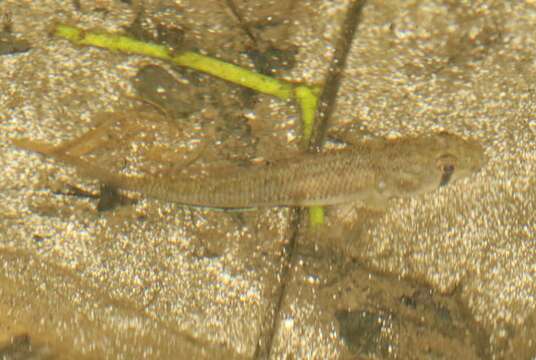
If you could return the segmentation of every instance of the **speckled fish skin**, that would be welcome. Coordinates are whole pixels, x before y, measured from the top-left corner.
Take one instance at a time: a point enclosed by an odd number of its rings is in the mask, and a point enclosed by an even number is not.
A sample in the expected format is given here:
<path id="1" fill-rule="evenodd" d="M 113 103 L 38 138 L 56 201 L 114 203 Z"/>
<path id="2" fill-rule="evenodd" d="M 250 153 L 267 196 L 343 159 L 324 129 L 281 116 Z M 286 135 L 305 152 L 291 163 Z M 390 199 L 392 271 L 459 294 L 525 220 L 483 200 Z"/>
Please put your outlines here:
<path id="1" fill-rule="evenodd" d="M 229 176 L 216 175 L 203 180 L 173 180 L 162 177 L 138 177 L 115 174 L 83 160 L 66 154 L 52 155 L 65 163 L 75 166 L 82 175 L 94 178 L 111 186 L 141 193 L 149 197 L 193 206 L 217 208 L 249 208 L 275 206 L 298 206 L 331 205 L 361 200 L 363 206 L 376 209 L 384 209 L 389 198 L 412 196 L 437 189 L 442 184 L 472 175 L 482 167 L 486 160 L 483 149 L 478 143 L 444 132 L 421 136 L 402 138 L 394 140 L 374 139 L 355 146 L 351 149 L 303 156 L 290 161 L 285 161 L 265 166 L 255 166 L 236 172 Z"/>

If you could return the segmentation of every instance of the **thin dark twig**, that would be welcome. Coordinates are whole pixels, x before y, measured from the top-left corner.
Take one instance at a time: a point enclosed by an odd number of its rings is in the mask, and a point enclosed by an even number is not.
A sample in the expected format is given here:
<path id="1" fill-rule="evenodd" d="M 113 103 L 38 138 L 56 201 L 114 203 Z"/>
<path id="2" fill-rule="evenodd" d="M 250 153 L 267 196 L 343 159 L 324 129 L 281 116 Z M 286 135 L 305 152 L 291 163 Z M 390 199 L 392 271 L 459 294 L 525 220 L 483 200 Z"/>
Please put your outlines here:
<path id="1" fill-rule="evenodd" d="M 239 11 L 238 10 L 233 0 L 225 0 L 225 2 L 227 6 L 237 20 L 239 24 L 242 29 L 254 44 L 256 44 L 257 40 L 250 28 L 248 24 L 245 22 L 243 17 Z"/>
<path id="2" fill-rule="evenodd" d="M 331 62 L 323 89 L 320 97 L 318 106 L 316 111 L 312 137 L 309 148 L 310 150 L 315 151 L 319 150 L 323 143 L 335 105 L 342 75 L 356 30 L 361 20 L 362 10 L 367 0 L 356 0 L 350 7 L 344 21 L 342 29 L 342 35 L 339 39 L 336 46 L 334 56 Z"/>

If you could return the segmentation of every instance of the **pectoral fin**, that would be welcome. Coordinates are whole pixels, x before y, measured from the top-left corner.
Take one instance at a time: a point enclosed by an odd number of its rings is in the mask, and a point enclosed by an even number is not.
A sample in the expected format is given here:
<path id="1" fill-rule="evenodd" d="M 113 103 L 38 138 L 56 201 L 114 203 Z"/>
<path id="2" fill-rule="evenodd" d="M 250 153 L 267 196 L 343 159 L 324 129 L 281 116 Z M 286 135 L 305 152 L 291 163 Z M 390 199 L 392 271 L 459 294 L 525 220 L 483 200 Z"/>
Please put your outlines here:
<path id="1" fill-rule="evenodd" d="M 388 208 L 388 199 L 386 196 L 382 195 L 377 192 L 370 192 L 364 197 L 363 198 L 363 202 L 366 208 L 372 210 L 376 211 L 385 212 Z"/>

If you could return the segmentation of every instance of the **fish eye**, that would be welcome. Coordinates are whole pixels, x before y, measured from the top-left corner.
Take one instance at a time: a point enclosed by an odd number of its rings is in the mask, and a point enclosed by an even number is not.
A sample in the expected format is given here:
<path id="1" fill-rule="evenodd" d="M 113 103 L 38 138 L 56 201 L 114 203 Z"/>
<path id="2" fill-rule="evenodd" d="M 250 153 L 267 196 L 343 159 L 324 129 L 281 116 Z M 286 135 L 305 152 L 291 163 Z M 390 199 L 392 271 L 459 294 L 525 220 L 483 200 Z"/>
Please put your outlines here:
<path id="1" fill-rule="evenodd" d="M 450 164 L 448 164 L 443 166 L 442 171 L 445 174 L 451 174 L 453 173 L 455 169 L 454 165 Z"/>

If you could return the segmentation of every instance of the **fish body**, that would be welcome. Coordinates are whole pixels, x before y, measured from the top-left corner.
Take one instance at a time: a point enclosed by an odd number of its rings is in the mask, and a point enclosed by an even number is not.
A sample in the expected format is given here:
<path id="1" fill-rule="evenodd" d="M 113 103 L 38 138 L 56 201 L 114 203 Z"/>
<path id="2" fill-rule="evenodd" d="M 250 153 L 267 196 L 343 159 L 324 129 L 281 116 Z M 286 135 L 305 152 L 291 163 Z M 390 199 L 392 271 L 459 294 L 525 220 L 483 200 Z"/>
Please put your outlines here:
<path id="1" fill-rule="evenodd" d="M 252 166 L 228 175 L 215 174 L 204 179 L 176 179 L 154 176 L 127 176 L 109 171 L 76 156 L 54 152 L 47 154 L 75 168 L 84 176 L 90 177 L 112 187 L 138 192 L 149 197 L 194 206 L 226 209 L 280 206 L 321 206 L 360 201 L 366 207 L 378 209 L 386 208 L 389 198 L 413 196 L 436 189 L 458 179 L 466 177 L 478 171 L 485 162 L 484 150 L 478 143 L 444 132 L 426 135 L 395 139 L 375 139 L 356 145 L 351 149 L 304 155 L 292 160 L 283 161 L 263 166 Z"/>

